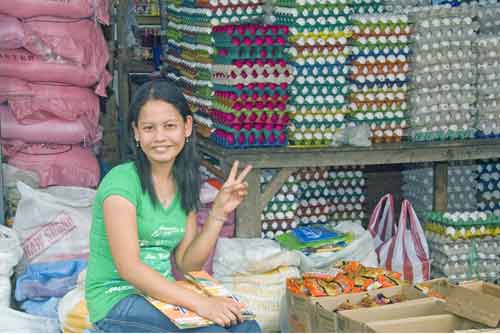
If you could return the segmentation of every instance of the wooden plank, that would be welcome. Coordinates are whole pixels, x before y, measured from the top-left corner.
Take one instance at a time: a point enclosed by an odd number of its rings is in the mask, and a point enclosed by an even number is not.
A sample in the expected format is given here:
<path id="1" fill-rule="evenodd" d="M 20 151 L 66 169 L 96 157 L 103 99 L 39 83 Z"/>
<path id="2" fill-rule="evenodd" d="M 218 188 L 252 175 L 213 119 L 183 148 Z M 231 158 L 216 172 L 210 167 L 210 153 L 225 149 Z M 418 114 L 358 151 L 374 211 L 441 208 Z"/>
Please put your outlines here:
<path id="1" fill-rule="evenodd" d="M 122 161 L 127 160 L 129 151 L 129 127 L 128 123 L 129 107 L 129 88 L 128 83 L 127 56 L 128 52 L 127 45 L 127 28 L 125 22 L 128 15 L 128 6 L 130 1 L 120 1 L 118 5 L 117 25 L 118 51 L 118 64 L 117 68 L 118 72 L 118 100 L 120 131 L 119 146 L 120 144 L 120 156 Z"/>
<path id="2" fill-rule="evenodd" d="M 260 212 L 262 212 L 268 203 L 276 193 L 283 185 L 292 173 L 296 172 L 299 168 L 282 168 L 273 178 L 264 191 L 261 196 L 260 203 Z"/>
<path id="3" fill-rule="evenodd" d="M 332 147 L 303 149 L 299 148 L 250 149 L 240 150 L 223 148 L 204 138 L 199 139 L 200 150 L 207 152 L 220 160 L 230 159 L 252 164 L 255 168 L 309 167 L 356 165 L 362 164 L 367 165 L 411 163 L 434 161 L 453 161 L 495 158 L 500 157 L 500 139 L 483 139 L 426 143 L 402 143 L 378 144 L 368 148 L 360 147 Z"/>
<path id="4" fill-rule="evenodd" d="M 438 162 L 434 164 L 434 201 L 433 210 L 435 211 L 446 212 L 448 208 L 448 162 Z"/>
<path id="5" fill-rule="evenodd" d="M 4 225 L 5 223 L 5 196 L 4 192 L 5 190 L 4 186 L 3 171 L 2 151 L 1 144 L 0 145 L 0 225 Z"/>
<path id="6" fill-rule="evenodd" d="M 243 238 L 259 238 L 261 235 L 261 229 L 260 190 L 260 169 L 252 169 L 246 178 L 248 185 L 248 196 L 239 206 L 236 211 L 236 236 Z"/>

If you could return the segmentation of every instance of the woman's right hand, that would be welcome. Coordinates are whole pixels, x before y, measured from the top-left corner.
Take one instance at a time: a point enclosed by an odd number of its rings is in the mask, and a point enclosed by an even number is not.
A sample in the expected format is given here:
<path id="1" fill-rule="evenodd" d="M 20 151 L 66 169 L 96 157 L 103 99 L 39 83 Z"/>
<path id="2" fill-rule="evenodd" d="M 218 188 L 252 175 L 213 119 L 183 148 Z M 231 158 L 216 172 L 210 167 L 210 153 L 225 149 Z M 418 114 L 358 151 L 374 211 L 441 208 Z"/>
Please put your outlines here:
<path id="1" fill-rule="evenodd" d="M 243 306 L 232 299 L 227 297 L 206 297 L 201 299 L 197 305 L 195 312 L 201 316 L 214 322 L 221 327 L 229 327 L 242 322 L 241 309 Z"/>

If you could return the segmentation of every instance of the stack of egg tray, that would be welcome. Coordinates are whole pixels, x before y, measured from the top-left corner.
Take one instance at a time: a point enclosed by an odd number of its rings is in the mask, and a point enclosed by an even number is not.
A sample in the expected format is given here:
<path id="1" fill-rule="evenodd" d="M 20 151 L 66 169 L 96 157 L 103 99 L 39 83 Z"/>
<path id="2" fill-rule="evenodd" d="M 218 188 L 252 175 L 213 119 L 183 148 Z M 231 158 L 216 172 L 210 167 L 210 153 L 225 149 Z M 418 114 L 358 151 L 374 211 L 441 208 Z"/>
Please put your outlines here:
<path id="1" fill-rule="evenodd" d="M 430 212 L 426 217 L 425 231 L 431 254 L 432 265 L 431 272 L 433 277 L 440 277 L 445 276 L 453 282 L 476 279 L 494 282 L 500 273 L 500 217 L 491 216 L 483 212 L 467 212 L 444 213 Z"/>
<path id="2" fill-rule="evenodd" d="M 464 4 L 457 7 L 446 6 L 416 7 L 410 12 L 410 20 L 414 23 L 415 31 L 413 35 L 412 86 L 409 100 L 411 115 L 411 135 L 413 140 L 418 141 L 446 140 L 472 138 L 475 132 L 474 125 L 477 111 L 476 104 L 476 87 L 477 69 L 473 42 L 477 36 L 479 25 L 475 19 L 477 15 L 477 6 Z"/>
<path id="3" fill-rule="evenodd" d="M 350 5 L 352 9 L 352 13 L 355 15 L 372 14 L 383 13 L 385 9 L 384 4 L 384 0 L 351 0 Z"/>
<path id="4" fill-rule="evenodd" d="M 212 81 L 214 94 L 209 112 L 215 127 L 211 137 L 217 144 L 230 148 L 265 147 L 287 146 L 287 132 L 289 117 L 287 111 L 288 95 L 288 86 L 293 78 L 292 68 L 288 65 L 284 51 L 287 45 L 288 27 L 281 25 L 248 24 L 218 26 L 212 29 L 212 35 L 215 41 L 216 52 L 214 65 L 212 65 Z"/>
<path id="5" fill-rule="evenodd" d="M 448 209 L 451 211 L 473 211 L 477 209 L 477 196 L 476 198 L 478 184 L 477 179 L 477 166 L 470 163 L 461 163 L 455 162 L 448 167 Z M 424 164 L 417 167 L 408 168 L 402 172 L 403 178 L 403 196 L 411 202 L 419 218 L 424 214 L 431 211 L 433 207 L 434 172 L 432 167 Z"/>
<path id="6" fill-rule="evenodd" d="M 477 129 L 476 137 L 481 138 L 500 138 L 500 36 L 479 36 L 475 42 L 477 50 L 477 66 L 478 70 L 477 93 L 477 100 L 478 111 L 476 127 Z"/>
<path id="7" fill-rule="evenodd" d="M 364 123 L 369 125 L 371 129 L 371 139 L 373 143 L 392 142 L 400 142 L 403 137 L 403 131 L 408 127 L 407 112 L 407 100 L 409 61 L 409 37 L 411 32 L 407 16 L 402 14 L 353 15 L 352 55 L 351 59 L 352 71 L 351 75 L 350 118 L 355 126 Z"/>
<path id="8" fill-rule="evenodd" d="M 210 1 L 190 0 L 176 0 L 170 2 L 166 5 L 167 19 L 168 23 L 165 34 L 168 40 L 166 62 L 168 66 L 167 71 L 167 76 L 176 82 L 182 88 L 193 111 L 201 111 L 206 113 L 212 104 L 213 86 L 211 81 L 212 73 L 212 66 L 216 53 L 211 29 L 220 25 L 245 23 L 249 21 L 255 21 L 261 18 L 264 12 L 264 0 L 235 0 L 230 2 L 215 0 Z"/>
<path id="9" fill-rule="evenodd" d="M 405 13 L 412 7 L 425 6 L 429 6 L 433 3 L 432 2 L 431 0 L 385 0 L 384 2 L 384 6 L 385 12 L 390 13 Z"/>
<path id="10" fill-rule="evenodd" d="M 496 35 L 500 34 L 500 22 L 497 17 L 500 17 L 500 4 L 495 0 L 489 1 L 480 1 L 479 4 L 478 15 L 480 26 L 479 30 L 480 34 L 484 36 L 489 35 Z"/>
<path id="11" fill-rule="evenodd" d="M 296 180 L 296 177 L 293 173 L 268 203 L 261 215 L 262 228 L 261 233 L 262 238 L 274 239 L 277 236 L 298 226 L 298 220 L 296 217 L 296 212 L 298 208 L 298 198 L 300 195 L 300 190 L 299 185 Z M 278 171 L 274 169 L 265 169 L 260 176 L 261 187 L 261 191 L 265 191 L 265 188 Z"/>
<path id="12" fill-rule="evenodd" d="M 362 224 L 367 219 L 366 210 L 366 178 L 363 171 L 363 167 L 347 166 L 346 167 L 332 168 L 329 170 L 330 194 L 330 220 L 335 223 L 344 222 L 344 221 Z"/>
<path id="13" fill-rule="evenodd" d="M 477 209 L 500 217 L 500 160 L 494 160 L 482 161 L 478 166 L 478 205 Z"/>
<path id="14" fill-rule="evenodd" d="M 289 46 L 290 63 L 294 68 L 295 79 L 290 88 L 289 108 L 291 113 L 291 122 L 289 132 L 289 146 L 327 146 L 331 144 L 335 132 L 345 127 L 345 116 L 348 110 L 347 99 L 349 90 L 348 75 L 348 40 L 351 34 L 350 28 L 351 0 L 276 0 L 273 9 L 273 19 L 275 24 L 283 24 L 290 28 Z"/>
<path id="15" fill-rule="evenodd" d="M 301 168 L 296 174 L 296 180 L 298 183 L 300 190 L 300 194 L 296 216 L 300 225 L 319 224 L 328 223 L 331 209 L 331 201 L 332 195 L 331 190 L 331 186 L 329 178 L 329 168 L 318 167 L 316 168 Z"/>

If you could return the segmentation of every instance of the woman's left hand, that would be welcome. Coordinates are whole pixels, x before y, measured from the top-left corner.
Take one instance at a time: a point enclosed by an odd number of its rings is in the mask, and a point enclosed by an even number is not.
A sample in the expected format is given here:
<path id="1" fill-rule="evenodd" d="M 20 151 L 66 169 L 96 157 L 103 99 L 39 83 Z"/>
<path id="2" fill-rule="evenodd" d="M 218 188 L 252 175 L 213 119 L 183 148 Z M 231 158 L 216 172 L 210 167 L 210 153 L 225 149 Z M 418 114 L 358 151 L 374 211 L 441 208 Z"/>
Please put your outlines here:
<path id="1" fill-rule="evenodd" d="M 215 199 L 212 208 L 212 214 L 217 217 L 225 219 L 233 210 L 237 208 L 248 194 L 248 183 L 244 180 L 253 167 L 251 165 L 247 165 L 241 173 L 237 175 L 238 171 L 239 161 L 235 161 L 232 166 L 230 173 Z"/>

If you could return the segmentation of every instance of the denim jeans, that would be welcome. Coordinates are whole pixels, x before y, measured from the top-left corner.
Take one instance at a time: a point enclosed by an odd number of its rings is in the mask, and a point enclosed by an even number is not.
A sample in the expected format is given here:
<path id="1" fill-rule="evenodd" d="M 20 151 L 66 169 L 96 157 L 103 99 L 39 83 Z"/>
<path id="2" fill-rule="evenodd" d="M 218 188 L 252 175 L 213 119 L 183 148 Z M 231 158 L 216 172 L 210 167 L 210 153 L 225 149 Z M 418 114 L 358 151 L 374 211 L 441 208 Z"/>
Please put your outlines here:
<path id="1" fill-rule="evenodd" d="M 122 300 L 112 308 L 105 318 L 99 321 L 94 324 L 96 330 L 102 332 L 111 332 L 120 333 L 133 332 L 152 333 L 171 332 L 194 333 L 260 333 L 261 329 L 256 321 L 248 321 L 226 328 L 216 325 L 199 328 L 189 329 L 180 329 L 174 324 L 160 311 L 143 297 L 138 295 L 131 295 Z"/>

